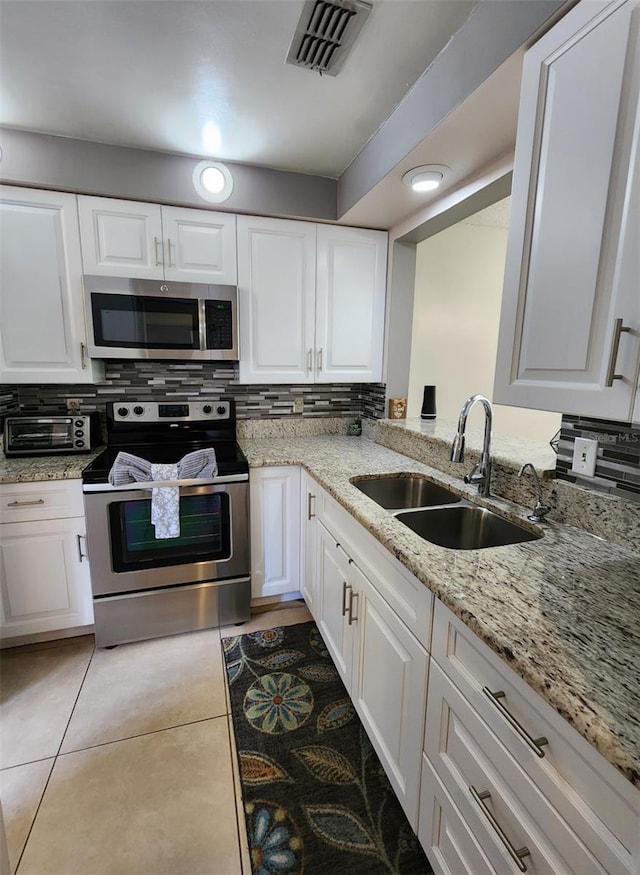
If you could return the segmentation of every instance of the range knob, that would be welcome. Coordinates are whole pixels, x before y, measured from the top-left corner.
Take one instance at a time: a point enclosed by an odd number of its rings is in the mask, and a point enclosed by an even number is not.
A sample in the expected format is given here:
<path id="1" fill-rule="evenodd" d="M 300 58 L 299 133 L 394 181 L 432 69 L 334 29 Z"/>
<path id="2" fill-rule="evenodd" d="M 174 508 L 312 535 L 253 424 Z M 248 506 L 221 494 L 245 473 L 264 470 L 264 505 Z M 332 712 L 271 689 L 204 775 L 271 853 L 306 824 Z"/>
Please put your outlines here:
<path id="1" fill-rule="evenodd" d="M 221 405 L 217 407 L 217 412 L 219 415 L 223 415 L 226 413 L 226 409 L 225 406 Z"/>
<path id="2" fill-rule="evenodd" d="M 82 440 L 77 440 L 74 442 L 76 447 L 81 447 L 85 446 L 85 442 Z"/>
<path id="3" fill-rule="evenodd" d="M 82 428 L 83 424 L 83 420 L 77 419 L 74 424 L 76 428 Z"/>
<path id="4" fill-rule="evenodd" d="M 212 406 L 209 404 L 205 404 L 202 409 L 204 414 L 208 415 L 212 413 Z"/>
<path id="5" fill-rule="evenodd" d="M 83 431 L 80 429 L 76 429 L 74 433 L 76 437 L 80 438 L 83 437 Z"/>
<path id="6" fill-rule="evenodd" d="M 117 412 L 119 416 L 124 417 L 128 416 L 129 412 L 128 408 L 124 407 L 120 407 Z"/>
<path id="7" fill-rule="evenodd" d="M 133 408 L 134 415 L 135 414 L 139 416 L 143 414 L 144 413 L 144 409 L 142 406 L 138 405 Z"/>

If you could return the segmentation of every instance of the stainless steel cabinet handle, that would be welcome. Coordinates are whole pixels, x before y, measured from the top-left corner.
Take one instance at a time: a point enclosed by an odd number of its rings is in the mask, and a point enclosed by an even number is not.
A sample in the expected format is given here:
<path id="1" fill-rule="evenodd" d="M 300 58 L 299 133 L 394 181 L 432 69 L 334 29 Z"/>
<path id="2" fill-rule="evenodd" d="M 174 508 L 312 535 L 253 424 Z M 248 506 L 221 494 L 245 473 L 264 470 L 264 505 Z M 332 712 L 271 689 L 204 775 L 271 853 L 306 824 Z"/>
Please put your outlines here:
<path id="1" fill-rule="evenodd" d="M 82 552 L 82 548 L 81 539 L 86 538 L 86 535 L 77 534 L 77 542 L 79 561 L 82 562 L 84 558 L 88 558 L 87 554 Z"/>
<path id="2" fill-rule="evenodd" d="M 172 244 L 170 238 L 167 238 L 168 252 L 168 267 L 171 267 L 170 268 L 175 266 L 172 261 Z"/>
<path id="3" fill-rule="evenodd" d="M 623 325 L 623 319 L 618 317 L 615 321 L 609 362 L 605 387 L 609 388 L 613 386 L 613 381 L 624 379 L 624 375 L 616 374 L 615 372 L 619 349 L 621 334 L 630 332 L 631 328 Z"/>
<path id="4" fill-rule="evenodd" d="M 41 505 L 45 503 L 45 499 L 36 499 L 38 500 L 20 501 L 12 501 L 7 504 L 8 507 L 15 507 L 30 506 Z"/>
<path id="5" fill-rule="evenodd" d="M 311 347 L 307 353 L 307 373 L 311 373 L 313 367 L 312 360 L 313 351 Z"/>
<path id="6" fill-rule="evenodd" d="M 355 593 L 351 587 L 349 587 L 350 591 L 349 595 L 348 614 L 348 625 L 350 626 L 357 621 L 358 617 L 353 615 L 353 603 L 354 599 L 358 599 L 358 593 Z"/>
<path id="7" fill-rule="evenodd" d="M 506 697 L 504 691 L 492 692 L 488 687 L 484 686 L 482 691 L 514 730 L 534 753 L 540 758 L 545 757 L 545 752 L 540 747 L 549 743 L 546 737 L 533 738 L 510 712 L 500 700 Z"/>
<path id="8" fill-rule="evenodd" d="M 162 263 L 162 259 L 159 253 L 159 248 L 161 244 L 160 240 L 156 237 L 154 237 L 155 259 L 155 265 L 159 267 Z"/>
<path id="9" fill-rule="evenodd" d="M 82 341 L 80 345 L 81 347 L 81 365 L 82 369 L 86 369 L 87 367 L 86 348 L 86 346 Z"/>
<path id="10" fill-rule="evenodd" d="M 343 580 L 342 603 L 342 616 L 344 617 L 347 612 L 347 591 L 352 589 L 351 585 L 344 581 Z"/>
<path id="11" fill-rule="evenodd" d="M 310 493 L 308 493 L 308 520 L 310 520 L 315 517 L 315 515 L 312 511 L 311 506 L 312 500 L 315 500 L 316 496 Z"/>
<path id="12" fill-rule="evenodd" d="M 527 867 L 522 858 L 531 855 L 527 847 L 516 849 L 511 842 L 491 811 L 483 800 L 490 798 L 491 795 L 489 791 L 478 792 L 473 786 L 469 786 L 469 790 L 472 796 L 496 833 L 507 852 L 514 862 L 520 872 L 527 872 Z"/>
<path id="13" fill-rule="evenodd" d="M 323 368 L 323 350 L 321 347 L 318 351 L 317 358 L 317 368 L 318 372 L 321 372 Z"/>

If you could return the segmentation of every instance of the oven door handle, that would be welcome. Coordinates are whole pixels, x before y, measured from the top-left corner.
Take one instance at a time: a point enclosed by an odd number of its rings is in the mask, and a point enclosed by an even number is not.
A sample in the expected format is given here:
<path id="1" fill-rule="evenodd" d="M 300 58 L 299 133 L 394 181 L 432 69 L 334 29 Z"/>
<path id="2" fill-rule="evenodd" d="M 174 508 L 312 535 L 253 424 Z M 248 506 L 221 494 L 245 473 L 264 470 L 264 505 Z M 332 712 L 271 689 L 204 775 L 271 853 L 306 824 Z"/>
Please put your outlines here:
<path id="1" fill-rule="evenodd" d="M 225 485 L 229 483 L 244 482 L 248 481 L 249 477 L 247 473 L 210 478 L 188 478 L 171 480 L 151 481 L 134 481 L 118 486 L 113 486 L 109 484 L 86 484 L 82 487 L 84 492 L 107 492 L 149 490 L 153 488 L 174 487 L 209 486 Z"/>

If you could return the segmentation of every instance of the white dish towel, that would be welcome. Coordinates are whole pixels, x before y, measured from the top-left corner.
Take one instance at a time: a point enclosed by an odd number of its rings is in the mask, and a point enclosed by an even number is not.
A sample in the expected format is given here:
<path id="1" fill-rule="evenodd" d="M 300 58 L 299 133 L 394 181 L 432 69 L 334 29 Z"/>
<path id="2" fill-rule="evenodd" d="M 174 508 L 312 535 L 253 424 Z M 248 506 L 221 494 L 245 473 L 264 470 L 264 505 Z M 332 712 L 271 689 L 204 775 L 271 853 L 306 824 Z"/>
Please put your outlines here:
<path id="1" fill-rule="evenodd" d="M 151 502 L 151 522 L 155 529 L 155 539 L 166 539 L 180 537 L 179 496 L 179 487 L 168 486 L 166 487 L 153 487 Z M 152 481 L 173 480 L 178 479 L 178 464 L 151 464 L 151 477 Z"/>
<path id="2" fill-rule="evenodd" d="M 186 454 L 177 464 L 156 464 L 129 453 L 119 452 L 108 475 L 109 483 L 114 486 L 121 486 L 133 482 L 161 481 L 166 480 L 206 478 L 216 477 L 218 470 L 214 448 L 207 448 Z M 151 521 L 154 526 L 156 539 L 162 539 L 180 537 L 179 498 L 179 487 L 171 486 L 152 487 L 151 512 Z"/>

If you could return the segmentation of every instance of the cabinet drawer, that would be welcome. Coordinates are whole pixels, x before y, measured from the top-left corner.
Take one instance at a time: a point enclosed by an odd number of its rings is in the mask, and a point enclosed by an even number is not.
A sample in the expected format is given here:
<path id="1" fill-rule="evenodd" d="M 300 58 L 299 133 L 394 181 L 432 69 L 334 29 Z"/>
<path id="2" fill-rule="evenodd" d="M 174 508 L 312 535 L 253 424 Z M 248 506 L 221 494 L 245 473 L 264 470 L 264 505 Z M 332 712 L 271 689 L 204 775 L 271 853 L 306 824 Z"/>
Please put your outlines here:
<path id="1" fill-rule="evenodd" d="M 474 838 L 452 799 L 441 782 L 427 757 L 423 754 L 421 781 L 421 790 L 418 835 L 420 842 L 432 865 L 436 875 L 495 875 L 496 870 L 491 864 Z"/>
<path id="2" fill-rule="evenodd" d="M 344 508 L 322 489 L 316 501 L 316 512 L 319 519 L 342 545 L 380 594 L 427 651 L 430 647 L 433 604 L 434 594 L 413 575 Z"/>
<path id="3" fill-rule="evenodd" d="M 479 723 L 490 728 L 492 736 L 498 739 L 522 771 L 575 831 L 598 855 L 600 846 L 612 849 L 614 862 L 606 871 L 613 873 L 632 871 L 640 843 L 638 832 L 640 794 L 592 747 L 487 646 L 436 599 L 432 655 L 437 664 L 462 694 L 472 710 L 482 718 Z M 539 747 L 544 756 L 538 756 L 520 733 L 486 694 L 485 690 L 505 693 L 498 700 L 532 739 L 544 737 L 548 742 Z"/>
<path id="4" fill-rule="evenodd" d="M 57 480 L 7 484 L 3 484 L 1 489 L 0 510 L 0 523 L 6 523 L 78 517 L 85 516 L 81 480 Z"/>
<path id="5" fill-rule="evenodd" d="M 425 752 L 486 853 L 499 870 L 509 863 L 518 869 L 490 816 L 494 817 L 514 849 L 526 847 L 530 853 L 523 859 L 528 871 L 535 873 L 574 873 L 578 875 L 595 875 L 631 873 L 632 861 L 614 837 L 604 832 L 585 806 L 575 805 L 571 811 L 571 822 L 557 808 L 534 783 L 440 668 L 432 662 L 430 679 Z M 558 793 L 558 798 L 566 803 L 567 799 Z"/>

